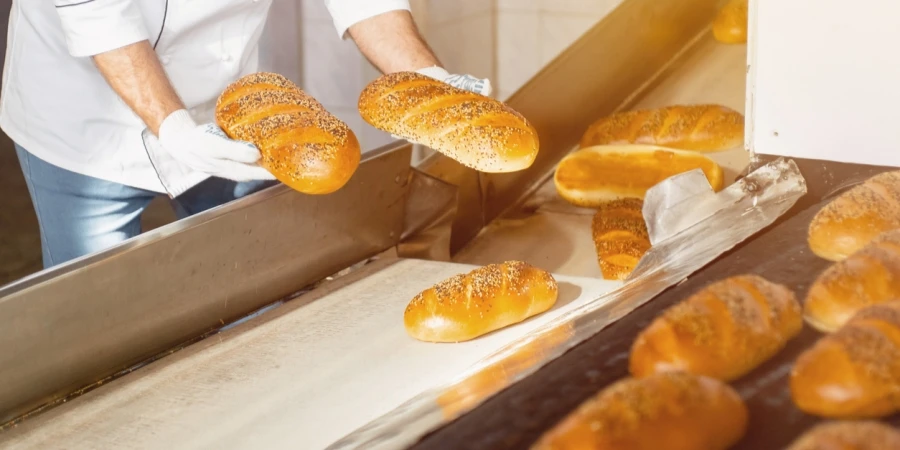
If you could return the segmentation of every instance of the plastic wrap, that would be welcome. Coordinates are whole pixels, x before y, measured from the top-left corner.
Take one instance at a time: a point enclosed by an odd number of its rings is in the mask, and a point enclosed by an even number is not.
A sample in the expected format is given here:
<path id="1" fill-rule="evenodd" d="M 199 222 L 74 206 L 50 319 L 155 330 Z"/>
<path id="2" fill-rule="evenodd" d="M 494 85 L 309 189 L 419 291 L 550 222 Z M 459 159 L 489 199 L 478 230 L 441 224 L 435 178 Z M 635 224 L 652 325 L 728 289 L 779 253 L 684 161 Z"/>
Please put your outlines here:
<path id="1" fill-rule="evenodd" d="M 560 317 L 535 331 L 532 336 L 507 346 L 473 367 L 451 384 L 427 391 L 333 444 L 329 448 L 395 449 L 410 446 L 428 432 L 469 411 L 494 394 L 532 373 L 561 354 L 652 299 L 665 289 L 678 283 L 722 254 L 769 225 L 786 212 L 806 193 L 806 183 L 793 161 L 778 159 L 758 168 L 714 196 L 704 178 L 702 184 L 694 173 L 673 177 L 654 188 L 645 201 L 645 212 L 652 227 L 656 243 L 644 256 L 624 285 Z"/>

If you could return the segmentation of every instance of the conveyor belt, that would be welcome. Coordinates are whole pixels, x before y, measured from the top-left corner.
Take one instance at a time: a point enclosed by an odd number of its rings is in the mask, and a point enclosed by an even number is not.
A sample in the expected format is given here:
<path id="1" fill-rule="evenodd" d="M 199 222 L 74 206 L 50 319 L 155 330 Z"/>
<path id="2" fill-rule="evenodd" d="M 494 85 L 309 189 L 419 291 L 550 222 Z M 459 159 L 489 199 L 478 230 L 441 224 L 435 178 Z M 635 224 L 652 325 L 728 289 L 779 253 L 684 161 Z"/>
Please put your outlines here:
<path id="1" fill-rule="evenodd" d="M 519 208 L 506 216 L 492 222 L 465 248 L 454 257 L 454 261 L 470 264 L 485 264 L 495 262 L 499 259 L 521 259 L 554 272 L 577 276 L 601 277 L 590 232 L 590 227 L 593 211 L 569 205 L 558 196 L 551 178 Z M 710 38 L 704 38 L 690 51 L 674 64 L 646 94 L 637 99 L 632 108 L 652 108 L 678 104 L 717 103 L 740 111 L 744 110 L 745 96 L 746 46 L 723 46 Z M 732 182 L 748 163 L 747 154 L 741 148 L 731 151 L 709 154 L 725 169 L 727 182 Z"/>
<path id="2" fill-rule="evenodd" d="M 125 376 L 0 435 L 0 448 L 38 449 L 64 447 L 69 449 L 216 448 L 300 448 L 307 450 L 321 448 L 396 407 L 422 391 L 453 380 L 476 362 L 552 319 L 616 287 L 619 283 L 587 278 L 559 276 L 560 298 L 554 309 L 531 320 L 469 342 L 450 345 L 423 343 L 406 336 L 402 322 L 403 308 L 416 293 L 451 275 L 471 270 L 470 266 L 426 261 L 383 259 L 271 311 Z"/>

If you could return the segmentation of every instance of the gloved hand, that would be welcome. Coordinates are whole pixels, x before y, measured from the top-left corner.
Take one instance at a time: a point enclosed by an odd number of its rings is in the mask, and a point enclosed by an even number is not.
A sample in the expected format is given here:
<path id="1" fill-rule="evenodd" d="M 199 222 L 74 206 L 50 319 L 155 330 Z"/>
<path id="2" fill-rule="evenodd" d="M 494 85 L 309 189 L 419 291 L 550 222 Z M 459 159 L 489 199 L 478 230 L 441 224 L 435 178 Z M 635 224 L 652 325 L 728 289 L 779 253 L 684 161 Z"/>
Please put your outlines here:
<path id="1" fill-rule="evenodd" d="M 492 87 L 489 79 L 481 79 L 468 75 L 461 75 L 451 74 L 443 68 L 437 66 L 433 66 L 417 70 L 415 71 L 418 73 L 448 84 L 457 88 L 469 91 L 480 95 L 489 96 L 492 92 Z M 402 140 L 405 138 L 395 135 L 391 135 L 394 139 Z M 407 141 L 413 144 L 418 144 L 418 143 L 407 139 Z"/>
<path id="2" fill-rule="evenodd" d="M 260 159 L 260 152 L 253 144 L 229 139 L 219 127 L 211 123 L 199 125 L 193 120 L 187 110 L 180 110 L 172 113 L 161 124 L 158 134 L 161 145 L 173 159 L 193 170 L 206 174 L 235 181 L 266 180 L 276 179 L 271 173 L 255 163 Z"/>
<path id="3" fill-rule="evenodd" d="M 417 70 L 417 73 L 427 76 L 446 83 L 457 88 L 466 90 L 486 96 L 490 96 L 492 89 L 491 82 L 487 79 L 481 79 L 468 75 L 461 75 L 451 74 L 443 68 L 437 66 L 433 66 Z"/>

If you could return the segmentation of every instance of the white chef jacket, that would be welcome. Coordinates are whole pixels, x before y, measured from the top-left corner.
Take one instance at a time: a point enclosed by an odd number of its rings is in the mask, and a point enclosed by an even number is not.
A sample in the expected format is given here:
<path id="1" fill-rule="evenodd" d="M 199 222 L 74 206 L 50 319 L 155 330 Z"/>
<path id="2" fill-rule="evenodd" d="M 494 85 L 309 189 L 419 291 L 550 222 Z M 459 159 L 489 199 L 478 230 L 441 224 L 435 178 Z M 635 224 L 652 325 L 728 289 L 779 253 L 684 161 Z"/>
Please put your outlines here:
<path id="1" fill-rule="evenodd" d="M 145 40 L 153 45 L 175 89 L 199 124 L 212 121 L 216 99 L 226 86 L 240 77 L 258 70 L 258 44 L 272 0 L 53 0 L 13 0 L 9 21 L 7 49 L 0 98 L 0 127 L 17 143 L 40 159 L 73 172 L 157 192 L 165 190 L 147 155 L 141 135 L 146 126 L 107 84 L 92 61 L 91 56 Z M 339 36 L 343 38 L 351 25 L 382 13 L 394 10 L 409 10 L 409 0 L 324 0 L 332 17 Z"/>

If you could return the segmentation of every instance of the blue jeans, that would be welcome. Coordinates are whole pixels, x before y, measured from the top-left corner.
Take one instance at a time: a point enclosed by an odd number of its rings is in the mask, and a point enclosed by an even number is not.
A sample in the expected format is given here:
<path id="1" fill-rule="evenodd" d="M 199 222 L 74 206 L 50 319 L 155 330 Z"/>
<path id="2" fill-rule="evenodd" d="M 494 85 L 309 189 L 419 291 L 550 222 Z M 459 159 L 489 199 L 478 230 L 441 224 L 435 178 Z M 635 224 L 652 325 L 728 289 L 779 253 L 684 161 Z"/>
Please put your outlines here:
<path id="1" fill-rule="evenodd" d="M 141 214 L 153 199 L 161 194 L 71 172 L 43 161 L 16 144 L 16 151 L 39 222 L 44 268 L 48 268 L 82 256 L 109 248 L 141 233 Z M 210 178 L 170 201 L 179 219 L 204 211 L 278 183 L 274 181 L 235 182 L 218 178 Z"/>

